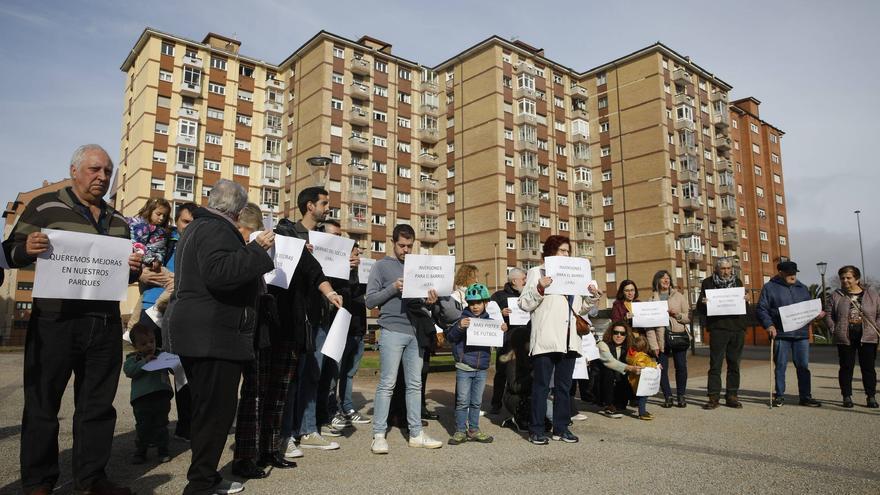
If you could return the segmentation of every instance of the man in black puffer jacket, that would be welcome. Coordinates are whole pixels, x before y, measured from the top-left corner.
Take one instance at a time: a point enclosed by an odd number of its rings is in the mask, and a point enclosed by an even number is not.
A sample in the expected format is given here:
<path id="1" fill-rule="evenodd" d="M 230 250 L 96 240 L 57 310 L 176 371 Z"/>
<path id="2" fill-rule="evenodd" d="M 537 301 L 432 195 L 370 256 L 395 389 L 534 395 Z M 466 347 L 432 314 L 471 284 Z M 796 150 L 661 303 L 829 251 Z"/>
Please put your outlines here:
<path id="1" fill-rule="evenodd" d="M 508 274 L 508 282 L 504 285 L 503 289 L 496 292 L 491 296 L 491 300 L 497 303 L 502 312 L 503 318 L 509 329 L 514 330 L 515 326 L 511 326 L 509 320 L 510 309 L 508 303 L 508 298 L 518 298 L 525 284 L 526 276 L 526 272 L 519 268 L 512 268 Z M 495 414 L 500 413 L 502 406 L 502 401 L 507 379 L 507 362 L 501 359 L 511 348 L 510 346 L 509 337 L 506 337 L 504 346 L 496 352 L 495 374 L 493 381 L 493 390 L 490 413 Z"/>

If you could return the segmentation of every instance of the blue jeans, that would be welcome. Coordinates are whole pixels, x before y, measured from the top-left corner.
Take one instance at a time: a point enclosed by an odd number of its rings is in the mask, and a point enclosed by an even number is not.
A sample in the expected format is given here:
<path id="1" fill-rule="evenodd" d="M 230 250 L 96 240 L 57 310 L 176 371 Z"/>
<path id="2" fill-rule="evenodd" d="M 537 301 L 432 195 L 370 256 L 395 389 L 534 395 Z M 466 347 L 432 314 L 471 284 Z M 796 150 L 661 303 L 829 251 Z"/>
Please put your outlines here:
<path id="1" fill-rule="evenodd" d="M 667 350 L 659 355 L 659 362 L 662 366 L 660 386 L 665 398 L 671 397 L 672 393 L 669 378 L 669 356 L 672 355 L 673 360 L 675 367 L 676 394 L 680 396 L 684 396 L 686 392 L 687 378 L 687 354 L 688 350 L 676 351 L 672 352 Z"/>
<path id="2" fill-rule="evenodd" d="M 531 408 L 530 433 L 534 435 L 544 435 L 544 421 L 547 411 L 547 400 L 550 390 L 550 379 L 553 374 L 553 388 L 558 392 L 554 394 L 553 406 L 553 433 L 561 433 L 567 430 L 570 419 L 570 392 L 575 361 L 575 357 L 567 357 L 562 353 L 547 353 L 532 356 L 531 361 L 533 365 L 533 379 L 531 401 Z"/>
<path id="3" fill-rule="evenodd" d="M 776 389 L 775 396 L 780 397 L 784 396 L 786 384 L 785 378 L 788 361 L 790 354 L 793 359 L 795 365 L 797 376 L 799 396 L 800 399 L 807 399 L 811 397 L 811 375 L 808 367 L 809 355 L 809 343 L 808 339 L 789 340 L 790 339 L 776 339 L 774 352 Z"/>
<path id="4" fill-rule="evenodd" d="M 296 380 L 290 382 L 285 403 L 282 421 L 281 436 L 286 437 L 317 432 L 316 417 L 316 404 L 318 384 L 320 379 L 324 356 L 320 352 L 327 335 L 327 330 L 317 327 L 312 330 L 315 336 L 315 351 L 311 353 L 304 353 L 298 361 Z"/>
<path id="5" fill-rule="evenodd" d="M 374 403 L 373 434 L 385 434 L 387 429 L 387 420 L 390 407 L 391 397 L 396 383 L 399 366 L 403 364 L 405 384 L 406 388 L 405 399 L 410 437 L 419 436 L 422 430 L 421 421 L 421 378 L 422 358 L 420 349 L 414 331 L 402 332 L 381 329 L 379 344 L 380 364 L 380 377 L 377 387 Z"/>
<path id="6" fill-rule="evenodd" d="M 637 398 L 638 408 L 638 412 L 639 416 L 642 416 L 646 414 L 646 406 L 648 397 L 646 396 L 638 396 Z"/>
<path id="7" fill-rule="evenodd" d="M 487 374 L 486 370 L 465 371 L 460 369 L 456 369 L 456 403 L 455 410 L 456 432 L 465 432 L 468 428 L 471 430 L 479 430 L 479 422 L 482 399 L 486 383 Z"/>
<path id="8" fill-rule="evenodd" d="M 364 353 L 364 344 L 362 335 L 349 335 L 347 341 L 341 360 L 338 378 L 338 397 L 341 404 L 341 411 L 344 415 L 355 409 L 352 399 L 353 384 L 353 380 L 359 368 L 359 365 Z M 337 401 L 335 397 L 331 399 L 330 408 L 332 412 Z"/>

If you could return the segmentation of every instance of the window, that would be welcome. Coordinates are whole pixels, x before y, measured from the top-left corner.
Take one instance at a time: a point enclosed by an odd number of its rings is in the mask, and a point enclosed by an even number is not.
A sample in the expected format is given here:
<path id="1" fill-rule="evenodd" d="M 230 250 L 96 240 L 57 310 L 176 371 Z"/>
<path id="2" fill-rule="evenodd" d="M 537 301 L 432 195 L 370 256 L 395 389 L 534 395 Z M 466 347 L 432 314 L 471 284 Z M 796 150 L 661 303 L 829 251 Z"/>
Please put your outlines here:
<path id="1" fill-rule="evenodd" d="M 387 63 L 383 61 L 377 60 L 375 62 L 375 70 L 379 72 L 386 73 L 388 72 Z"/>
<path id="2" fill-rule="evenodd" d="M 515 216 L 514 211 L 510 210 L 506 210 L 505 213 L 506 221 L 509 222 L 514 222 L 515 220 Z"/>
<path id="3" fill-rule="evenodd" d="M 338 58 L 344 58 L 344 49 L 340 47 L 336 46 L 334 46 L 332 50 L 333 56 L 333 57 Z"/>
<path id="4" fill-rule="evenodd" d="M 514 134 L 512 129 L 504 129 L 504 136 L 506 140 L 513 140 L 514 138 Z"/>
<path id="5" fill-rule="evenodd" d="M 174 45 L 170 43 L 162 41 L 161 46 L 161 53 L 162 55 L 173 56 L 174 54 Z"/>
<path id="6" fill-rule="evenodd" d="M 383 147 L 387 147 L 387 139 L 386 137 L 378 136 L 373 136 L 373 144 L 376 146 Z"/>
<path id="7" fill-rule="evenodd" d="M 331 137 L 332 136 L 342 137 L 342 128 L 341 126 L 331 125 L 330 130 Z"/>
<path id="8" fill-rule="evenodd" d="M 214 171 L 219 172 L 220 170 L 220 162 L 215 161 L 211 160 L 204 160 L 203 165 L 203 170 L 208 171 Z"/>
<path id="9" fill-rule="evenodd" d="M 758 154 L 762 153 L 761 152 L 760 146 L 758 144 L 754 143 L 752 145 L 752 149 L 753 153 Z"/>
<path id="10" fill-rule="evenodd" d="M 765 231 L 761 230 L 760 232 L 759 230 L 759 239 L 762 241 L 767 241 L 768 239 L 768 233 Z"/>
<path id="11" fill-rule="evenodd" d="M 783 196 L 779 194 L 776 194 L 775 197 L 775 202 L 778 204 L 783 204 Z"/>
<path id="12" fill-rule="evenodd" d="M 771 133 L 770 135 L 769 133 L 769 139 L 771 143 L 778 143 L 778 140 L 777 135 Z"/>
<path id="13" fill-rule="evenodd" d="M 233 167 L 233 174 L 236 175 L 245 176 L 249 176 L 249 167 L 248 165 L 244 165 L 234 164 Z"/>
<path id="14" fill-rule="evenodd" d="M 342 110 L 343 108 L 343 101 L 339 99 L 333 98 L 331 98 L 331 108 L 335 110 Z"/>
<path id="15" fill-rule="evenodd" d="M 281 140 L 267 138 L 265 145 L 265 152 L 275 155 L 280 154 L 281 146 Z"/>
<path id="16" fill-rule="evenodd" d="M 410 204 L 411 202 L 411 198 L 410 193 L 398 192 L 397 195 L 397 202 L 399 203 L 406 204 Z"/>
<path id="17" fill-rule="evenodd" d="M 777 215 L 777 223 L 780 225 L 785 225 L 785 217 L 782 215 Z"/>
<path id="18" fill-rule="evenodd" d="M 600 109 L 604 109 L 608 107 L 608 98 L 605 96 L 603 96 L 598 99 L 598 108 Z"/>
<path id="19" fill-rule="evenodd" d="M 372 170 L 373 172 L 382 173 L 387 173 L 387 168 L 386 164 L 378 161 L 373 161 L 372 166 Z"/>
<path id="20" fill-rule="evenodd" d="M 252 117 L 247 115 L 241 114 L 236 114 L 236 122 L 239 124 L 250 127 L 252 124 Z"/>
<path id="21" fill-rule="evenodd" d="M 750 131 L 753 133 L 759 133 L 759 129 L 757 125 L 753 123 L 750 123 Z"/>
<path id="22" fill-rule="evenodd" d="M 451 204 L 455 202 L 455 193 L 453 192 L 449 192 L 451 193 L 447 193 L 447 204 Z"/>
<path id="23" fill-rule="evenodd" d="M 401 103 L 411 104 L 411 95 L 408 93 L 402 92 L 398 92 L 398 101 L 403 102 Z"/>
<path id="24" fill-rule="evenodd" d="M 606 257 L 615 256 L 615 248 L 612 244 L 612 246 L 606 246 L 605 249 L 605 255 Z"/>
<path id="25" fill-rule="evenodd" d="M 243 101 L 253 101 L 253 93 L 249 91 L 239 89 L 238 94 L 238 99 L 242 100 Z"/>
<path id="26" fill-rule="evenodd" d="M 597 86 L 607 84 L 607 76 L 605 72 L 601 72 L 596 74 L 596 82 Z"/>
<path id="27" fill-rule="evenodd" d="M 167 161 L 167 154 L 166 152 L 158 151 L 154 151 L 153 154 L 153 161 L 155 161 L 161 163 L 166 163 Z"/>
<path id="28" fill-rule="evenodd" d="M 761 176 L 762 174 L 762 168 L 759 166 L 755 165 L 754 168 L 754 174 L 757 176 Z"/>
<path id="29" fill-rule="evenodd" d="M 181 192 L 188 193 L 192 193 L 193 189 L 193 178 L 186 176 L 176 176 L 176 185 L 175 190 Z"/>
<path id="30" fill-rule="evenodd" d="M 389 96 L 388 95 L 387 88 L 382 86 L 376 85 L 374 88 L 374 94 L 378 96 L 385 97 Z"/>
<path id="31" fill-rule="evenodd" d="M 769 263 L 770 260 L 769 255 L 768 253 L 764 252 L 762 252 L 761 255 L 761 261 L 764 263 Z"/>
<path id="32" fill-rule="evenodd" d="M 397 147 L 398 151 L 402 152 L 403 153 L 411 153 L 411 145 L 410 143 L 402 142 L 398 142 Z"/>
<path id="33" fill-rule="evenodd" d="M 151 178 L 151 189 L 163 191 L 165 188 L 165 182 L 163 179 L 155 178 Z M 21 290 L 20 286 L 18 290 Z"/>
<path id="34" fill-rule="evenodd" d="M 210 118 L 214 119 L 223 120 L 224 118 L 224 114 L 223 110 L 208 107 L 207 112 L 207 117 Z"/>
<path id="35" fill-rule="evenodd" d="M 344 78 L 343 74 L 341 74 L 334 72 L 331 77 L 331 82 L 333 83 L 340 84 L 344 84 Z"/>
<path id="36" fill-rule="evenodd" d="M 563 98 L 557 96 L 555 97 L 554 98 L 554 104 L 555 106 L 560 108 L 564 108 L 565 103 Z"/>
<path id="37" fill-rule="evenodd" d="M 225 86 L 211 82 L 209 82 L 208 86 L 208 90 L 209 92 L 221 95 L 225 95 Z"/>
<path id="38" fill-rule="evenodd" d="M 412 75 L 410 70 L 403 68 L 399 68 L 398 73 L 398 77 L 401 79 L 407 80 L 411 80 L 412 79 Z"/>
<path id="39" fill-rule="evenodd" d="M 185 84 L 189 85 L 191 87 L 199 86 L 201 82 L 201 71 L 187 66 L 188 67 L 184 67 L 184 76 L 183 80 Z"/>
<path id="40" fill-rule="evenodd" d="M 375 225 L 386 225 L 386 215 L 382 214 L 373 214 L 371 219 L 371 223 Z"/>
<path id="41" fill-rule="evenodd" d="M 273 207 L 279 205 L 279 200 L 280 192 L 278 189 L 266 188 L 261 189 L 261 195 L 262 203 L 266 205 Z"/>
<path id="42" fill-rule="evenodd" d="M 566 146 L 563 144 L 557 144 L 556 147 L 556 154 L 559 156 L 566 156 L 567 154 Z"/>
<path id="43" fill-rule="evenodd" d="M 248 77 L 253 77 L 254 69 L 255 71 L 254 67 L 241 64 L 243 65 L 239 65 L 239 73 L 241 76 Z"/>
<path id="44" fill-rule="evenodd" d="M 602 181 L 608 181 L 612 179 L 612 170 L 602 171 Z"/>
<path id="45" fill-rule="evenodd" d="M 608 232 L 609 231 L 613 231 L 614 229 L 614 221 L 612 220 L 605 220 L 604 223 L 604 231 Z"/>
<path id="46" fill-rule="evenodd" d="M 411 128 L 411 123 L 410 119 L 402 117 L 398 117 L 397 121 L 398 127 L 403 128 Z"/>
<path id="47" fill-rule="evenodd" d="M 539 219 L 539 224 L 541 228 L 549 228 L 550 226 L 550 219 L 549 217 L 541 216 Z"/>
<path id="48" fill-rule="evenodd" d="M 600 149 L 600 156 L 602 157 L 606 157 L 611 155 L 611 150 L 610 146 L 602 146 Z"/>
<path id="49" fill-rule="evenodd" d="M 211 59 L 211 68 L 214 69 L 226 71 L 227 69 L 227 60 L 223 58 L 213 57 Z"/>
<path id="50" fill-rule="evenodd" d="M 251 148 L 251 142 L 237 139 L 234 142 L 234 146 L 236 149 L 243 150 L 250 150 Z"/>
<path id="51" fill-rule="evenodd" d="M 173 78 L 173 76 L 171 72 L 160 70 L 159 75 L 159 77 L 160 81 L 171 82 L 172 82 Z"/>
<path id="52" fill-rule="evenodd" d="M 775 153 L 771 153 L 771 162 L 773 163 L 777 163 L 777 165 L 780 161 L 779 156 Z"/>
<path id="53" fill-rule="evenodd" d="M 785 245 L 787 244 L 787 241 L 785 236 L 780 235 L 778 238 L 779 244 L 784 246 Z"/>
<path id="54" fill-rule="evenodd" d="M 527 115 L 536 116 L 536 105 L 534 101 L 527 99 L 520 99 L 517 103 L 517 107 L 520 115 Z"/>
<path id="55" fill-rule="evenodd" d="M 155 131 L 157 134 L 168 135 L 169 131 L 168 130 L 168 126 L 167 124 L 159 123 L 158 121 L 155 125 Z"/>
<path id="56" fill-rule="evenodd" d="M 609 121 L 604 121 L 599 123 L 599 129 L 600 133 L 602 133 L 609 132 L 610 126 L 610 125 Z"/>
<path id="57" fill-rule="evenodd" d="M 205 138 L 206 145 L 207 144 L 222 145 L 222 137 L 219 135 L 210 133 L 206 133 Z"/>
<path id="58" fill-rule="evenodd" d="M 398 166 L 397 173 L 398 176 L 404 178 L 411 178 L 412 174 L 411 175 L 411 171 L 410 167 Z"/>
<path id="59" fill-rule="evenodd" d="M 535 81 L 534 77 L 530 74 L 526 72 L 521 72 L 517 78 L 518 82 L 518 88 L 530 90 L 535 91 Z"/>
<path id="60" fill-rule="evenodd" d="M 761 187 L 756 187 L 756 196 L 759 198 L 763 198 L 764 196 L 764 189 Z"/>
<path id="61" fill-rule="evenodd" d="M 603 196 L 602 202 L 604 207 L 605 206 L 612 206 L 613 204 L 613 196 L 607 195 L 609 196 Z"/>
<path id="62" fill-rule="evenodd" d="M 198 124 L 197 122 L 181 119 L 179 122 L 179 126 L 178 135 L 192 138 L 196 137 Z"/>
<path id="63" fill-rule="evenodd" d="M 766 211 L 764 209 L 760 208 L 758 208 L 757 211 L 758 217 L 763 219 L 767 217 Z"/>
<path id="64" fill-rule="evenodd" d="M 371 241 L 371 250 L 375 252 L 385 252 L 386 248 L 385 245 L 386 245 L 384 241 L 378 241 L 375 240 Z"/>

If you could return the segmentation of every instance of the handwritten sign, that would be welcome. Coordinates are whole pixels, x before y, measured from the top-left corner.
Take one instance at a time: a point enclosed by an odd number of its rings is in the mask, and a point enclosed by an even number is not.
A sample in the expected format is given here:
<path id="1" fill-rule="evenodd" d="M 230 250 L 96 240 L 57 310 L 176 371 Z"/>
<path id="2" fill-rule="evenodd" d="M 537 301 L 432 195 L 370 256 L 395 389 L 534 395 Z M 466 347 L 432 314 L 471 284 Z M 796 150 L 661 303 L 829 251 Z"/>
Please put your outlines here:
<path id="1" fill-rule="evenodd" d="M 633 327 L 640 328 L 648 328 L 665 327 L 669 326 L 669 318 L 667 301 L 652 301 L 648 302 L 632 302 L 633 322 Z"/>
<path id="2" fill-rule="evenodd" d="M 369 280 L 369 276 L 372 269 L 376 262 L 376 260 L 371 258 L 367 258 L 361 257 L 359 262 L 358 271 L 359 283 L 363 284 L 367 284 Z"/>
<path id="3" fill-rule="evenodd" d="M 639 382 L 636 393 L 636 397 L 649 397 L 658 393 L 659 389 L 661 372 L 656 368 L 646 367 L 640 370 Z"/>
<path id="4" fill-rule="evenodd" d="M 426 298 L 430 289 L 435 289 L 439 296 L 447 296 L 452 294 L 453 288 L 455 256 L 416 255 L 410 254 L 405 257 L 404 267 L 403 298 Z"/>
<path id="5" fill-rule="evenodd" d="M 487 304 L 485 309 L 491 319 L 496 320 L 503 321 L 503 316 L 502 311 L 499 305 L 495 301 L 491 301 Z"/>
<path id="6" fill-rule="evenodd" d="M 342 308 L 337 311 L 321 350 L 321 353 L 339 363 L 345 348 L 351 318 L 351 314 L 346 309 Z"/>
<path id="7" fill-rule="evenodd" d="M 545 290 L 545 294 L 578 295 L 589 295 L 588 286 L 592 279 L 590 261 L 585 258 L 562 256 L 551 256 L 544 259 L 545 270 L 546 276 L 552 277 L 553 281 Z"/>
<path id="8" fill-rule="evenodd" d="M 263 275 L 267 284 L 287 289 L 291 282 L 296 267 L 301 257 L 305 245 L 305 241 L 301 239 L 289 236 L 275 235 L 274 253 L 271 253 L 276 268 Z"/>
<path id="9" fill-rule="evenodd" d="M 783 332 L 791 332 L 801 329 L 815 319 L 822 310 L 820 299 L 812 299 L 805 301 L 778 308 L 783 328 Z"/>
<path id="10" fill-rule="evenodd" d="M 707 316 L 740 315 L 746 314 L 745 293 L 743 287 L 732 287 L 734 288 L 712 289 L 707 289 L 706 294 Z"/>
<path id="11" fill-rule="evenodd" d="M 38 256 L 36 263 L 33 293 L 34 298 L 49 298 L 91 300 L 121 301 L 126 299 L 129 273 L 128 259 L 132 252 L 131 240 L 114 237 L 49 229 L 41 229 L 49 238 L 50 247 L 49 251 Z"/>
<path id="12" fill-rule="evenodd" d="M 519 306 L 519 298 L 507 298 L 508 307 L 512 311 L 508 317 L 510 325 L 527 325 L 530 320 L 530 313 L 522 310 Z"/>
<path id="13" fill-rule="evenodd" d="M 490 319 L 476 318 L 470 318 L 470 325 L 465 330 L 467 336 L 466 341 L 466 345 L 471 346 L 478 346 L 503 347 L 503 333 L 501 329 L 502 321 Z"/>
<path id="14" fill-rule="evenodd" d="M 355 241 L 352 239 L 316 231 L 309 231 L 309 243 L 313 245 L 313 249 L 312 253 L 322 266 L 323 273 L 328 277 L 338 278 L 347 280 L 349 278 L 350 268 L 349 261 Z"/>

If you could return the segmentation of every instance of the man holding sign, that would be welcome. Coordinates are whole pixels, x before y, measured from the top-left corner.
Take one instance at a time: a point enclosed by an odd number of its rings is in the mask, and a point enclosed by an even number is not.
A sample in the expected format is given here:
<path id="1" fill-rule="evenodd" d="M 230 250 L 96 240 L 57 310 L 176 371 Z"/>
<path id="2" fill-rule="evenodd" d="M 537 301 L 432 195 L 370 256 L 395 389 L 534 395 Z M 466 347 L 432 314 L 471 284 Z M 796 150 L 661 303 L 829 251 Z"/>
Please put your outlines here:
<path id="1" fill-rule="evenodd" d="M 783 261 L 777 264 L 778 274 L 763 286 L 756 310 L 756 315 L 759 322 L 767 331 L 773 344 L 775 345 L 773 358 L 775 362 L 775 391 L 772 406 L 781 407 L 784 403 L 785 377 L 788 360 L 790 354 L 796 367 L 800 405 L 818 408 L 822 404 L 811 397 L 811 375 L 808 367 L 809 355 L 809 322 L 797 328 L 791 329 L 783 328 L 783 322 L 779 312 L 781 308 L 812 299 L 807 287 L 797 279 L 797 263 L 790 261 Z M 825 312 L 820 310 L 816 317 L 823 317 Z"/>
<path id="2" fill-rule="evenodd" d="M 708 376 L 708 402 L 702 407 L 707 410 L 718 408 L 721 389 L 721 370 L 725 357 L 727 363 L 725 404 L 731 408 L 743 408 L 738 398 L 738 392 L 740 380 L 739 369 L 747 323 L 745 296 L 742 282 L 734 273 L 733 263 L 730 258 L 716 258 L 714 274 L 702 281 L 700 297 L 696 311 L 706 317 L 706 325 L 710 335 L 710 366 Z M 732 297 L 724 293 L 724 304 L 717 304 L 722 308 L 733 306 L 730 310 L 710 311 L 707 305 L 713 296 L 726 291 L 732 293 Z"/>
<path id="3" fill-rule="evenodd" d="M 21 478 L 25 493 L 50 493 L 59 478 L 58 451 L 59 407 L 71 373 L 75 374 L 77 385 L 72 466 L 74 488 L 92 493 L 130 493 L 130 489 L 117 486 L 107 480 L 105 468 L 110 456 L 117 413 L 112 404 L 116 394 L 122 359 L 122 328 L 118 300 L 86 300 L 69 296 L 63 299 L 35 297 L 26 339 L 24 362 L 24 407 L 21 435 Z M 30 202 L 3 247 L 11 268 L 25 268 L 40 258 L 46 259 L 55 252 L 45 229 L 130 239 L 128 226 L 123 216 L 102 199 L 108 189 L 113 171 L 113 164 L 108 154 L 98 145 L 90 144 L 78 147 L 70 162 L 71 187 L 39 196 Z M 131 254 L 120 262 L 128 265 L 130 283 L 140 275 L 140 255 Z M 81 263 L 73 263 L 72 268 L 84 268 Z M 114 265 L 121 260 L 104 260 Z"/>

